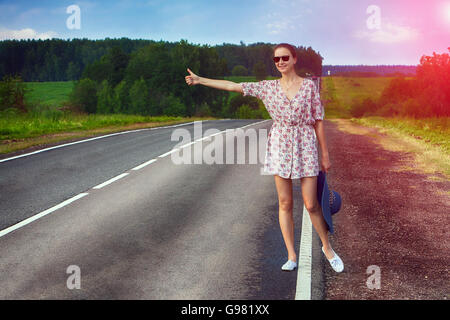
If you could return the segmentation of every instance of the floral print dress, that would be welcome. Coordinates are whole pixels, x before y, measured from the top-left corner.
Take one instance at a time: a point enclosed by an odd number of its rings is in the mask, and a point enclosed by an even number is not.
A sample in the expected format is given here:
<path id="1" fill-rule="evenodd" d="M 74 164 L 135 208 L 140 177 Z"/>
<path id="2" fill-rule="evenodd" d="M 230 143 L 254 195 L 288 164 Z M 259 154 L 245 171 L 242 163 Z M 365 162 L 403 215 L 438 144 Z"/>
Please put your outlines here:
<path id="1" fill-rule="evenodd" d="M 262 100 L 273 121 L 268 136 L 263 173 L 275 175 L 285 178 L 296 179 L 309 176 L 318 176 L 319 170 L 317 140 L 314 128 L 315 121 L 324 119 L 324 108 L 320 100 L 319 92 L 312 80 L 304 78 L 302 85 L 295 97 L 289 100 L 282 90 L 280 79 L 270 80 L 264 80 L 257 82 L 241 82 L 244 96 L 250 95 Z"/>

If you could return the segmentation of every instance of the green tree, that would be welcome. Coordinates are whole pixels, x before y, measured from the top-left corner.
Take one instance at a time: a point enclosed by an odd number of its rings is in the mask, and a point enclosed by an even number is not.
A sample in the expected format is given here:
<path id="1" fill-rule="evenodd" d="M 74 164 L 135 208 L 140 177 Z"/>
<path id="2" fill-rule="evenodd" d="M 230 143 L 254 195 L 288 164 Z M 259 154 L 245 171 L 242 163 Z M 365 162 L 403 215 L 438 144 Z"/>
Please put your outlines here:
<path id="1" fill-rule="evenodd" d="M 139 80 L 136 80 L 130 89 L 129 93 L 130 105 L 130 113 L 135 114 L 149 114 L 149 92 L 145 81 L 142 76 Z"/>
<path id="2" fill-rule="evenodd" d="M 129 90 L 128 83 L 124 80 L 123 80 L 114 88 L 113 101 L 113 112 L 116 113 L 128 113 L 129 105 L 130 105 L 129 100 Z"/>
<path id="3" fill-rule="evenodd" d="M 70 61 L 67 68 L 66 75 L 67 80 L 78 80 L 78 79 L 80 75 L 80 69 L 79 65 L 78 65 L 72 61 Z"/>
<path id="4" fill-rule="evenodd" d="M 176 97 L 171 94 L 168 95 L 161 100 L 162 111 L 163 115 L 170 116 L 186 116 L 186 109 L 185 105 L 181 102 L 179 98 Z"/>
<path id="5" fill-rule="evenodd" d="M 246 76 L 248 75 L 248 71 L 247 68 L 241 65 L 236 65 L 232 70 L 232 75 L 235 76 Z"/>
<path id="6" fill-rule="evenodd" d="M 253 69 L 253 73 L 256 78 L 257 81 L 260 81 L 265 79 L 267 75 L 266 67 L 264 63 L 262 61 L 258 61 L 254 66 Z"/>
<path id="7" fill-rule="evenodd" d="M 110 51 L 107 59 L 111 67 L 110 69 L 110 73 L 108 77 L 109 82 L 110 82 L 112 87 L 114 87 L 123 79 L 125 74 L 125 70 L 128 64 L 129 60 L 129 56 L 125 53 L 123 51 L 120 47 L 116 45 Z"/>
<path id="8" fill-rule="evenodd" d="M 96 82 L 88 78 L 84 78 L 76 83 L 73 90 L 69 96 L 72 103 L 77 106 L 83 111 L 90 113 L 95 113 L 97 104 L 97 87 Z"/>
<path id="9" fill-rule="evenodd" d="M 103 114 L 107 114 L 112 113 L 113 109 L 113 96 L 114 92 L 107 80 L 103 80 L 101 87 L 101 88 L 98 93 L 97 109 L 97 113 Z"/>

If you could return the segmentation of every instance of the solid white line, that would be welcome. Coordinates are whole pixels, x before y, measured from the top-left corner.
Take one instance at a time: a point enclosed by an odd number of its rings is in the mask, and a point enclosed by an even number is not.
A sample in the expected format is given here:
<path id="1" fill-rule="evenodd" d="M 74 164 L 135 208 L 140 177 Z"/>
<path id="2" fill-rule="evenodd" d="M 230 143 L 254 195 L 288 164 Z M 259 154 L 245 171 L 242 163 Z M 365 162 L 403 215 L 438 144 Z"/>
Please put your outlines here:
<path id="1" fill-rule="evenodd" d="M 88 195 L 88 193 L 80 193 L 80 194 L 62 202 L 59 204 L 33 216 L 26 219 L 20 222 L 1 231 L 0 232 L 0 237 L 1 237 L 9 233 L 30 223 L 44 216 L 49 214 L 54 211 L 67 205 L 76 200 Z"/>
<path id="2" fill-rule="evenodd" d="M 312 258 L 312 225 L 309 214 L 305 206 L 303 206 L 302 228 L 301 233 L 301 239 L 299 253 L 299 257 L 298 270 L 296 290 L 295 300 L 311 300 L 311 280 Z"/>
<path id="3" fill-rule="evenodd" d="M 73 142 L 55 146 L 39 150 L 33 152 L 20 155 L 0 160 L 0 163 L 19 158 L 27 156 L 54 149 L 76 144 L 90 141 L 117 135 L 146 130 L 153 130 L 165 128 L 177 127 L 179 126 L 192 124 L 195 122 L 190 122 L 188 123 L 184 123 L 171 126 L 170 126 L 147 128 L 138 129 L 114 133 L 100 136 L 87 139 Z"/>
<path id="4" fill-rule="evenodd" d="M 139 165 L 132 169 L 130 170 L 138 170 L 156 161 L 158 159 L 153 159 L 148 161 L 144 163 L 143 163 L 140 165 Z"/>
<path id="5" fill-rule="evenodd" d="M 95 189 L 99 189 L 119 179 L 120 179 L 129 174 L 130 173 L 124 172 L 126 173 L 123 173 L 113 178 L 98 185 L 92 188 Z"/>

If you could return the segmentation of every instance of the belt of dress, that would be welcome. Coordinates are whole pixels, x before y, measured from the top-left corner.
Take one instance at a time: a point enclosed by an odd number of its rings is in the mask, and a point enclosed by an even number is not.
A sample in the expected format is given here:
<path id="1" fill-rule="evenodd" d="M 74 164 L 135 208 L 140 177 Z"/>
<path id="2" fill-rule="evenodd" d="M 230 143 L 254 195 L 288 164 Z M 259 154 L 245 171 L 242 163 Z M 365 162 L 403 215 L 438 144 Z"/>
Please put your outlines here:
<path id="1" fill-rule="evenodd" d="M 310 124 L 302 123 L 294 121 L 275 121 L 274 120 L 273 125 L 281 127 L 288 127 L 305 126 L 311 126 Z"/>

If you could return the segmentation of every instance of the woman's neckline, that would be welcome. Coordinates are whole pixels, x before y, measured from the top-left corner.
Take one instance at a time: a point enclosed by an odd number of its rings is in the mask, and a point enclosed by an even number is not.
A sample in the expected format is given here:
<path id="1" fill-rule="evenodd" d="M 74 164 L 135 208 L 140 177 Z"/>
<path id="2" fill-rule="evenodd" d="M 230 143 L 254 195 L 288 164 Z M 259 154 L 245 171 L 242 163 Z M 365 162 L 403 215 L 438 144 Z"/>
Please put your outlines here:
<path id="1" fill-rule="evenodd" d="M 280 89 L 284 96 L 287 101 L 292 102 L 299 94 L 301 92 L 305 82 L 305 78 L 302 78 L 302 82 L 300 87 L 296 94 L 295 94 L 291 100 L 288 98 L 281 85 L 281 78 L 280 78 L 276 80 L 278 81 L 277 82 L 280 88 Z"/>

